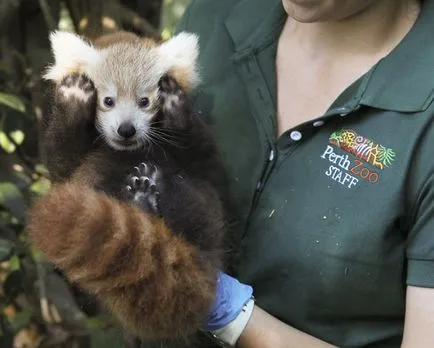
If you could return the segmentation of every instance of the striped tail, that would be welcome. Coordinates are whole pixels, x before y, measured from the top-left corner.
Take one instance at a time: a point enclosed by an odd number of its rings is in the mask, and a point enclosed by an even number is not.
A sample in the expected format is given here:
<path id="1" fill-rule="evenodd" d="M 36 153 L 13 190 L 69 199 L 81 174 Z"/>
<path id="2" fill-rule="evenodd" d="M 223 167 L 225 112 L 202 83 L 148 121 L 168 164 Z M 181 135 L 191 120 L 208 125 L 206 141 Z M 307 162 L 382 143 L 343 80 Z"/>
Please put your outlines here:
<path id="1" fill-rule="evenodd" d="M 39 200 L 30 211 L 28 222 L 28 231 L 35 245 L 41 249 L 49 260 L 65 272 L 66 276 L 85 290 L 96 294 L 115 315 L 125 328 L 141 338 L 151 339 L 183 337 L 197 330 L 202 323 L 214 298 L 215 280 L 215 272 L 212 262 L 201 256 L 199 251 L 179 236 L 169 231 L 163 220 L 148 215 L 134 206 L 111 198 L 105 194 L 73 184 L 61 184 L 51 192 Z"/>

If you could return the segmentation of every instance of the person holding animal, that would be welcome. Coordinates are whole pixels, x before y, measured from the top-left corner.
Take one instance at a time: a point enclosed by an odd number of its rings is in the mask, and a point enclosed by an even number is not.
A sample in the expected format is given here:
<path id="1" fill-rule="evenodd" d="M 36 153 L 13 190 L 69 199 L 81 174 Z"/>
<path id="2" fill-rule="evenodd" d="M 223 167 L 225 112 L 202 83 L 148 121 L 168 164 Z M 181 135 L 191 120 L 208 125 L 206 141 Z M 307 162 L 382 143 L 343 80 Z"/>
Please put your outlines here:
<path id="1" fill-rule="evenodd" d="M 240 311 L 240 317 L 227 324 L 210 328 L 218 340 L 243 348 L 340 347 L 434 347 L 434 189 L 433 185 L 434 111 L 434 0 L 422 0 L 195 0 L 185 14 L 179 29 L 198 34 L 201 49 L 199 59 L 203 81 L 194 98 L 194 107 L 212 127 L 229 179 L 233 209 L 238 218 L 238 245 L 231 280 L 224 280 L 230 290 L 218 292 L 217 298 Z M 238 283 L 252 285 L 255 306 L 240 306 L 251 297 Z"/>
<path id="2" fill-rule="evenodd" d="M 231 251 L 231 266 L 226 273 L 218 272 L 212 263 L 210 272 L 202 272 L 186 239 L 172 239 L 178 249 L 202 280 L 204 274 L 210 274 L 201 304 L 213 303 L 201 330 L 211 334 L 210 346 L 269 347 L 431 347 L 434 343 L 431 319 L 434 313 L 434 230 L 432 172 L 434 93 L 434 51 L 433 28 L 434 0 L 219 0 L 195 0 L 187 11 L 179 29 L 199 35 L 201 85 L 193 94 L 192 106 L 210 126 L 221 158 L 230 192 L 224 200 L 236 225 L 230 232 L 235 242 Z M 72 277 L 89 284 L 91 289 L 103 297 L 108 294 L 115 304 L 125 293 L 109 286 L 111 280 L 103 271 L 95 278 L 79 260 L 59 258 L 65 247 L 60 242 L 51 249 L 51 256 L 70 270 Z M 158 218 L 160 214 L 155 196 L 156 188 L 151 182 L 154 174 L 138 164 L 122 187 L 126 190 L 127 200 L 146 197 L 144 207 Z M 128 213 L 144 231 L 155 231 L 154 220 L 135 210 Z M 166 88 L 164 83 L 156 93 L 164 94 L 163 100 L 179 100 L 178 88 Z M 101 234 L 103 245 L 122 230 L 121 219 L 114 218 L 106 240 Z M 136 289 L 132 272 L 120 279 L 122 288 Z M 73 204 L 59 211 L 73 211 L 83 197 L 74 189 Z M 88 193 L 89 204 L 106 200 L 95 193 Z M 120 254 L 108 243 L 106 249 L 110 260 Z M 162 238 L 168 241 L 176 235 L 164 226 Z M 163 274 L 177 274 L 171 263 L 169 268 L 159 267 Z M 122 263 L 114 267 L 118 275 L 130 268 Z M 169 307 L 166 313 L 169 323 L 177 308 Z M 145 283 L 157 279 L 144 272 Z M 73 77 L 74 86 L 88 83 Z M 50 207 L 60 206 L 58 199 L 52 199 Z M 140 270 L 144 259 L 137 258 L 137 266 Z M 150 318 L 143 308 L 141 318 Z M 130 127 L 120 133 L 134 133 Z M 131 323 L 141 322 L 137 315 Z M 165 310 L 159 307 L 163 319 Z"/>

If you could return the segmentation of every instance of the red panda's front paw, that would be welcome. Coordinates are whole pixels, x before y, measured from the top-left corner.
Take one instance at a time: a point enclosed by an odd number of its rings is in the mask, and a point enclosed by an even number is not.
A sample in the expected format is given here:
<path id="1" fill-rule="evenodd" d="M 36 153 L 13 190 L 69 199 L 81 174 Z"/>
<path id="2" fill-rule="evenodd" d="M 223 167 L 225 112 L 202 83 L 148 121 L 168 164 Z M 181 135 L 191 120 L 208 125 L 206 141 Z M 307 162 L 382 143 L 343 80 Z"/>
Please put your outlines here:
<path id="1" fill-rule="evenodd" d="M 138 205 L 142 209 L 155 215 L 159 215 L 158 200 L 159 193 L 158 190 L 158 184 L 159 170 L 153 165 L 149 165 L 144 162 L 133 168 L 133 172 L 127 177 L 126 194 L 128 200 L 133 202 Z"/>
<path id="2" fill-rule="evenodd" d="M 67 76 L 57 85 L 56 92 L 57 101 L 61 103 L 67 103 L 74 107 L 74 103 L 83 104 L 87 104 L 95 99 L 96 95 L 96 90 L 94 84 L 85 74 L 74 73 Z"/>
<path id="3" fill-rule="evenodd" d="M 186 95 L 180 86 L 175 79 L 167 75 L 165 75 L 160 79 L 159 84 L 160 96 L 163 113 L 167 113 L 176 114 L 181 111 L 186 103 Z"/>

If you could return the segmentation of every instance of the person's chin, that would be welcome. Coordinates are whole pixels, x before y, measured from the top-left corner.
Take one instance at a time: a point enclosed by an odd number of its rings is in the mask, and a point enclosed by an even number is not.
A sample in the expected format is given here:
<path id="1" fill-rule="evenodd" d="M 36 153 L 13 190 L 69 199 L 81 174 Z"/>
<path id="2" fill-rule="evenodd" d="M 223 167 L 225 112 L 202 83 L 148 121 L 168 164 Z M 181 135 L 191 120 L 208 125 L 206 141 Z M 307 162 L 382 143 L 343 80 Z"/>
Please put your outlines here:
<path id="1" fill-rule="evenodd" d="M 289 17 L 293 19 L 298 22 L 305 23 L 309 23 L 320 22 L 324 21 L 323 15 L 323 11 L 321 11 L 321 5 L 319 0 L 282 0 L 283 6 Z"/>

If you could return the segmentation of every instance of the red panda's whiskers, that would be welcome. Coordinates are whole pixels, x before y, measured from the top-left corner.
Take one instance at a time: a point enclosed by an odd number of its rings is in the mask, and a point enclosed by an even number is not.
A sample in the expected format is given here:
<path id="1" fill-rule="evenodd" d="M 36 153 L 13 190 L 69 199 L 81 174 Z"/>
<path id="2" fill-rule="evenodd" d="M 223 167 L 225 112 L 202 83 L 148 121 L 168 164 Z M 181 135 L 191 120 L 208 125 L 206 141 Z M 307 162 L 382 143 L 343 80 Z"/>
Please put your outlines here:
<path id="1" fill-rule="evenodd" d="M 185 148 L 185 146 L 182 146 L 182 144 L 173 139 L 168 138 L 167 135 L 168 134 L 160 133 L 159 133 L 154 130 L 150 129 L 148 133 L 151 138 L 152 136 L 154 140 L 163 142 L 179 148 Z"/>
<path id="2" fill-rule="evenodd" d="M 182 139 L 181 134 L 179 135 L 175 134 L 171 134 L 165 131 L 157 129 L 152 129 L 152 131 L 156 134 L 164 136 L 166 138 L 170 138 L 176 140 L 180 140 Z"/>
<path id="3" fill-rule="evenodd" d="M 146 143 L 147 141 L 149 145 L 150 143 L 151 145 L 152 146 L 148 146 L 148 151 L 150 150 L 153 145 L 158 146 L 162 151 L 166 159 L 167 159 L 167 154 L 163 146 L 160 145 L 156 139 L 152 138 L 152 135 L 150 134 L 145 134 Z"/>
<path id="4" fill-rule="evenodd" d="M 100 133 L 94 140 L 93 143 L 94 144 L 98 143 L 101 139 L 105 140 L 103 134 Z"/>

